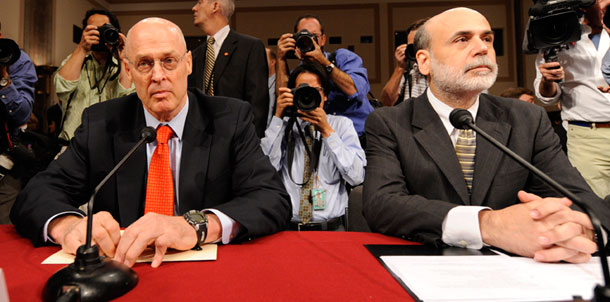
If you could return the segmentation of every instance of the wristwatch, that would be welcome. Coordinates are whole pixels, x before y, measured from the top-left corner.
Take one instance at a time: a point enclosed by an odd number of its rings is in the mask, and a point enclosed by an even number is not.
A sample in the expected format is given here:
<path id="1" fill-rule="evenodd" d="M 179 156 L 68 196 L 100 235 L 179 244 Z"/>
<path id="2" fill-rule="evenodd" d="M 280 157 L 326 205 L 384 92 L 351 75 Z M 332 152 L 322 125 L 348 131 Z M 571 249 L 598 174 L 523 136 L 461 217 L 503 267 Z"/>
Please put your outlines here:
<path id="1" fill-rule="evenodd" d="M 0 79 L 0 89 L 4 88 L 10 85 L 10 79 L 7 77 L 3 77 L 1 78 Z"/>
<path id="2" fill-rule="evenodd" d="M 326 71 L 329 75 L 332 72 L 335 67 L 336 66 L 332 63 L 328 64 L 330 65 L 325 66 Z"/>
<path id="3" fill-rule="evenodd" d="M 197 233 L 198 241 L 192 249 L 201 250 L 200 245 L 204 243 L 206 239 L 207 235 L 208 227 L 208 221 L 206 215 L 200 211 L 196 210 L 190 210 L 184 214 L 185 220 L 195 229 Z"/>

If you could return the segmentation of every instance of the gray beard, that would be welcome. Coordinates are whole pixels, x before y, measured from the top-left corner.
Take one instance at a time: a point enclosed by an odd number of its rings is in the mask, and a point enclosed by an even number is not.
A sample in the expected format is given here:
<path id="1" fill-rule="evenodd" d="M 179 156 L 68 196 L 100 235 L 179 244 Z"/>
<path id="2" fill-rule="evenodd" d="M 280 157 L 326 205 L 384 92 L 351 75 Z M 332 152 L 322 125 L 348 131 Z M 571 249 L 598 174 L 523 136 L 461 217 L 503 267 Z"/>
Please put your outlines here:
<path id="1" fill-rule="evenodd" d="M 452 66 L 443 64 L 431 57 L 431 72 L 432 76 L 431 80 L 437 88 L 449 94 L 460 95 L 467 93 L 478 92 L 479 93 L 488 89 L 495 83 L 497 77 L 498 69 L 497 64 L 493 64 L 488 57 L 479 57 L 473 62 L 460 69 Z M 491 71 L 478 72 L 474 75 L 465 73 L 469 69 L 480 65 L 487 65 L 491 67 Z"/>

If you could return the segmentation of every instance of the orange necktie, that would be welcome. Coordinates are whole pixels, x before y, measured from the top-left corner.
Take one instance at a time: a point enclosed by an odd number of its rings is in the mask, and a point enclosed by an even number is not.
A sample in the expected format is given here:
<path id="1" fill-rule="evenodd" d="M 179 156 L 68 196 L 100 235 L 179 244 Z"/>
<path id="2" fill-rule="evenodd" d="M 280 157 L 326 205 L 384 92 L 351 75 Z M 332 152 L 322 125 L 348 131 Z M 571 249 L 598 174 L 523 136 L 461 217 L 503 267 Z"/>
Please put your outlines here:
<path id="1" fill-rule="evenodd" d="M 168 140 L 173 134 L 172 128 L 164 124 L 157 129 L 157 146 L 152 156 L 148 172 L 145 207 L 145 213 L 153 212 L 170 216 L 174 216 L 174 187 L 172 174 L 169 161 L 169 153 Z"/>

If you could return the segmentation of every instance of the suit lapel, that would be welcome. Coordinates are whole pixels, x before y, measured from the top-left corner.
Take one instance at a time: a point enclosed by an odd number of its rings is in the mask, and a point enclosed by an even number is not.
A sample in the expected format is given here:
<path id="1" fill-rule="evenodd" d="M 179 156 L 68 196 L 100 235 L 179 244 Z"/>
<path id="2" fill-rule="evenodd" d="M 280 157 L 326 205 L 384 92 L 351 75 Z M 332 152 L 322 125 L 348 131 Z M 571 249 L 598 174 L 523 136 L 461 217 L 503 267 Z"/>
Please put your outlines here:
<path id="1" fill-rule="evenodd" d="M 446 130 L 437 114 L 429 103 L 426 94 L 424 94 L 413 101 L 413 110 L 412 123 L 415 140 L 422 146 L 452 185 L 464 204 L 470 204 L 470 199 L 467 189 L 455 151 Z"/>
<path id="2" fill-rule="evenodd" d="M 496 174 L 498 168 L 503 155 L 502 151 L 495 147 L 481 136 L 477 134 L 476 145 L 476 152 L 472 194 L 472 202 L 476 205 L 480 205 L 484 203 L 484 199 Z M 499 108 L 495 106 L 488 96 L 481 94 L 479 107 L 475 123 L 479 127 L 488 133 L 502 144 L 506 146 L 511 132 L 511 127 L 506 121 L 505 113 Z"/>
<path id="3" fill-rule="evenodd" d="M 180 167 L 179 190 L 179 213 L 184 213 L 189 210 L 196 209 L 200 209 L 203 203 L 203 198 L 205 190 L 205 180 L 207 177 L 207 170 L 210 152 L 210 148 L 212 139 L 210 119 L 205 113 L 202 101 L 206 97 L 196 91 L 189 91 L 189 108 L 185 124 L 182 141 L 182 150 Z"/>
<path id="4" fill-rule="evenodd" d="M 143 145 L 135 153 L 117 172 L 117 199 L 121 225 L 126 226 L 139 218 L 143 210 L 144 194 L 143 194 L 145 187 L 144 183 L 147 166 L 146 149 Z M 123 127 L 114 137 L 114 160 L 117 164 L 139 140 L 140 131 L 145 125 L 143 109 L 135 94 L 133 94 L 136 109 L 130 112 L 136 112 L 133 120 L 126 122 Z"/>
<path id="5" fill-rule="evenodd" d="M 235 32 L 231 29 L 229 33 L 224 41 L 221 47 L 219 52 L 215 63 L 213 72 L 214 76 L 214 87 L 216 92 L 218 85 L 218 79 L 221 79 L 224 72 L 237 46 L 238 41 Z"/>

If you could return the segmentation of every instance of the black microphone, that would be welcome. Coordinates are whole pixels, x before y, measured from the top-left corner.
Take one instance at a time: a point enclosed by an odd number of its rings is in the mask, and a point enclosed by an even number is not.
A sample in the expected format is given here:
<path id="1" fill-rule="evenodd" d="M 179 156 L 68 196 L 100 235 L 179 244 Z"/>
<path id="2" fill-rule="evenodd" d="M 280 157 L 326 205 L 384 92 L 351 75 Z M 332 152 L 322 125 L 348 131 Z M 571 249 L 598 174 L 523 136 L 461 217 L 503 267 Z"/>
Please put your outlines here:
<path id="1" fill-rule="evenodd" d="M 555 181 L 546 174 L 537 168 L 484 131 L 475 125 L 471 113 L 467 110 L 458 108 L 453 110 L 450 114 L 449 118 L 451 123 L 455 128 L 462 129 L 471 129 L 491 143 L 517 162 L 540 178 L 546 183 L 562 194 L 567 197 L 575 204 L 581 208 L 589 217 L 593 225 L 598 249 L 598 253 L 601 263 L 605 286 L 597 285 L 594 290 L 594 296 L 593 301 L 610 301 L 610 290 L 608 286 L 610 280 L 610 276 L 606 252 L 604 247 L 603 234 L 601 228 L 601 223 L 590 206 L 582 202 L 580 198 Z"/>
<path id="2" fill-rule="evenodd" d="M 156 130 L 151 127 L 146 127 L 141 130 L 140 139 L 137 143 L 116 165 L 95 188 L 88 202 L 88 213 L 86 243 L 78 248 L 74 263 L 58 271 L 48 280 L 43 292 L 43 301 L 55 301 L 65 295 L 74 295 L 74 291 L 80 294 L 80 301 L 107 301 L 120 297 L 135 287 L 138 281 L 136 273 L 130 268 L 123 264 L 99 255 L 99 247 L 91 245 L 92 235 L 93 207 L 94 198 L 100 189 L 116 172 L 143 144 L 153 142 L 156 137 Z"/>

